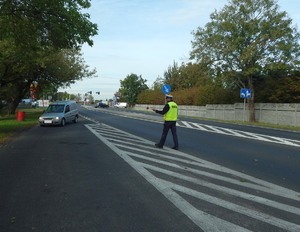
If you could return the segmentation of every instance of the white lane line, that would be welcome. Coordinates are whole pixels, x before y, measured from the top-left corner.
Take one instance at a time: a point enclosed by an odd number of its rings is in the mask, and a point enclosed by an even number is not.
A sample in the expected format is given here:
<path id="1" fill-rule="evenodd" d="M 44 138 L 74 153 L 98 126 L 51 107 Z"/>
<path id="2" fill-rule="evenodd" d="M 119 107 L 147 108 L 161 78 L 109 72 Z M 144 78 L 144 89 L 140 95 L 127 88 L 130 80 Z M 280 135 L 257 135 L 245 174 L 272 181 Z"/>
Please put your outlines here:
<path id="1" fill-rule="evenodd" d="M 246 138 L 248 137 L 242 134 L 241 133 L 240 131 L 236 131 L 231 129 L 226 128 L 222 128 L 222 130 L 227 132 L 227 134 L 240 137 L 246 137 Z"/>
<path id="2" fill-rule="evenodd" d="M 109 131 L 116 134 L 116 135 L 120 135 L 122 134 L 126 136 L 126 137 L 130 137 L 140 141 L 142 141 L 149 144 L 154 144 L 148 140 L 142 138 L 126 132 L 110 126 L 109 125 L 97 122 L 97 124 L 91 124 L 89 125 L 85 124 L 86 127 L 91 128 L 97 130 L 101 129 L 101 131 L 106 130 L 104 131 Z M 100 133 L 99 131 L 98 133 Z"/>
<path id="3" fill-rule="evenodd" d="M 207 232 L 213 232 L 223 230 L 221 231 L 228 232 L 236 231 L 243 232 L 251 232 L 244 228 L 211 215 L 197 209 L 185 200 L 175 192 L 169 187 L 164 184 L 160 181 L 148 171 L 140 165 L 124 152 L 112 144 L 104 137 L 92 129 L 89 125 L 85 125 L 90 131 L 111 149 L 123 159 L 142 176 L 159 191 L 170 201 L 182 212 L 186 215 L 198 226 L 202 229 Z"/>
<path id="4" fill-rule="evenodd" d="M 235 130 L 219 127 L 211 126 L 203 124 L 196 123 L 185 121 L 181 121 L 181 120 L 176 124 L 180 127 L 187 127 L 185 128 L 200 130 L 215 133 L 234 136 L 239 137 L 246 138 L 268 142 L 286 145 L 291 146 L 300 147 L 300 140 L 295 140 L 277 137 L 259 134 L 254 134 L 254 133 Z M 141 120 L 158 123 L 163 123 L 162 121 L 145 118 L 140 118 L 132 116 L 128 116 L 123 114 L 114 113 L 106 111 L 105 113 L 123 117 Z M 81 116 L 87 119 L 97 123 L 97 121 L 83 116 Z M 247 134 L 249 136 L 247 136 L 243 134 Z M 224 132 L 227 131 L 228 133 Z"/>
<path id="5" fill-rule="evenodd" d="M 300 225 L 295 224 L 266 214 L 261 212 L 257 211 L 232 203 L 223 200 L 194 190 L 163 180 L 161 180 L 162 184 L 167 186 L 173 189 L 197 198 L 214 204 L 228 209 L 250 217 L 275 226 L 291 232 L 299 232 L 300 230 Z"/>
<path id="6" fill-rule="evenodd" d="M 208 128 L 209 128 L 211 132 L 221 134 L 228 134 L 222 130 L 223 129 L 218 127 L 207 125 L 204 126 Z"/>
<path id="7" fill-rule="evenodd" d="M 103 124 L 101 127 L 107 127 L 111 130 L 117 130 L 119 137 L 123 132 L 128 138 L 132 137 L 137 141 L 141 141 L 147 145 L 152 147 L 147 148 L 156 152 L 152 154 L 151 152 L 147 153 L 153 155 L 163 153 L 162 156 L 166 158 L 166 153 L 168 153 L 172 156 L 176 156 L 191 160 L 197 162 L 192 164 L 208 169 L 226 173 L 235 176 L 239 178 L 238 180 L 213 174 L 210 173 L 189 168 L 190 172 L 194 172 L 201 175 L 207 176 L 211 178 L 218 179 L 222 181 L 226 181 L 237 185 L 241 185 L 248 188 L 257 188 L 261 191 L 271 194 L 277 193 L 276 195 L 294 200 L 299 201 L 300 197 L 300 193 L 294 191 L 250 176 L 243 173 L 232 170 L 220 165 L 189 155 L 180 151 L 176 151 L 172 149 L 166 148 L 162 150 L 158 150 L 157 148 L 152 148 L 153 144 L 152 142 L 130 134 L 114 128 Z M 138 149 L 134 143 L 129 143 L 128 149 L 134 150 Z M 147 152 L 143 147 L 140 151 L 144 153 Z M 167 166 L 171 166 L 173 165 L 167 162 L 166 163 Z M 123 137 L 121 143 L 126 143 Z M 120 144 L 114 144 L 118 146 L 123 146 Z M 97 126 L 90 126 L 97 128 Z M 114 141 L 112 138 L 108 139 Z M 153 161 L 156 162 L 155 158 Z M 123 145 L 125 147 L 127 145 Z M 171 159 L 169 155 L 169 159 Z"/>
<path id="8" fill-rule="evenodd" d="M 140 162 L 138 163 L 148 170 L 152 170 L 173 177 L 186 181 L 199 185 L 228 194 L 232 195 L 233 196 L 238 197 L 251 201 L 268 206 L 284 211 L 295 214 L 300 216 L 300 208 L 298 208 L 285 204 L 254 195 L 229 188 L 222 186 L 216 185 L 203 180 L 181 174 L 176 173 L 178 172 L 171 171 L 151 165 Z"/>
<path id="9" fill-rule="evenodd" d="M 183 166 L 165 161 L 155 159 L 148 157 L 143 156 L 133 153 L 128 153 L 132 156 L 139 158 L 164 165 L 168 167 L 176 168 L 181 170 L 188 171 L 192 173 L 208 177 L 214 179 L 229 183 L 248 188 L 257 190 L 271 194 L 276 196 L 280 196 L 285 198 L 289 198 L 294 200 L 299 201 L 299 194 L 300 193 L 296 193 L 298 196 L 293 195 L 294 191 L 287 189 L 285 189 L 280 186 L 279 186 L 269 183 L 269 186 L 264 186 L 265 182 L 258 179 L 252 178 L 253 179 L 253 183 L 245 182 L 242 182 L 236 179 L 231 178 L 214 174 L 187 167 L 188 166 Z M 270 185 L 272 185 L 272 188 L 270 188 Z M 258 183 L 256 184 L 252 184 L 254 183 Z M 284 190 L 284 192 L 281 191 Z"/>
<path id="10" fill-rule="evenodd" d="M 264 136 L 259 134 L 249 133 L 251 132 L 246 132 L 242 131 L 244 132 L 240 132 L 241 134 L 246 135 L 247 138 L 256 140 L 261 141 L 275 143 L 284 144 L 286 144 L 277 140 L 278 141 L 276 141 L 272 139 L 271 140 L 269 136 Z M 292 145 L 294 144 L 289 144 Z"/>
<path id="11" fill-rule="evenodd" d="M 196 165 L 220 171 L 221 169 L 227 173 L 231 173 L 240 174 L 237 176 L 251 177 L 241 173 L 228 169 L 215 164 L 210 167 L 205 166 L 211 163 L 178 151 L 177 150 L 175 155 L 173 149 L 161 151 L 155 148 L 156 153 L 140 149 L 132 146 L 134 144 L 132 138 L 145 142 L 145 145 L 153 144 L 148 141 L 116 129 L 118 136 L 122 136 L 121 140 L 112 138 L 107 139 L 100 134 L 102 132 L 95 126 L 86 126 L 93 133 L 142 175 L 148 181 L 164 195 L 196 224 L 205 231 L 248 231 L 248 230 L 201 211 L 190 204 L 173 190 L 187 194 L 220 206 L 259 220 L 289 231 L 300 231 L 300 225 L 295 224 L 254 210 L 250 210 L 246 208 L 224 200 L 207 195 L 185 187 L 162 180 L 156 177 L 147 170 L 148 169 L 164 173 L 185 180 L 192 182 L 197 182 L 197 184 L 219 191 L 246 199 L 252 201 L 263 204 L 282 210 L 299 215 L 300 213 L 298 208 L 269 200 L 264 198 L 241 192 L 221 186 L 216 186 L 201 180 L 200 183 L 197 179 L 156 167 L 151 165 L 136 161 L 131 157 L 136 157 L 143 160 L 147 160 L 169 166 L 184 170 L 187 172 L 192 172 L 196 170 L 179 164 L 171 164 L 168 162 L 155 159 L 146 156 L 124 151 L 122 148 L 138 151 L 155 156 L 163 157 L 170 160 L 175 160 L 181 163 Z M 286 198 L 295 198 L 299 202 L 299 193 L 253 178 L 252 178 L 258 185 L 253 185 L 254 190 L 262 188 L 262 191 L 269 192 L 274 195 L 282 195 Z M 159 154 L 161 152 L 167 153 L 181 157 L 189 157 L 190 161 L 183 162 L 183 159 Z M 249 184 L 237 182 L 241 187 Z M 124 134 L 128 135 L 124 142 Z M 116 128 L 108 127 L 110 131 Z M 228 178 L 230 181 L 235 179 Z M 121 142 L 123 144 L 115 144 Z M 106 125 L 101 126 L 106 128 Z M 114 136 L 117 134 L 113 132 Z M 267 184 L 267 186 L 262 186 Z"/>
<path id="12" fill-rule="evenodd" d="M 203 131 L 207 131 L 208 130 L 204 127 L 205 126 L 197 123 L 190 122 L 190 125 L 191 123 L 194 127 L 194 129 L 203 130 Z"/>
<path id="13" fill-rule="evenodd" d="M 193 128 L 191 129 L 195 128 L 191 126 L 190 123 L 189 123 L 185 121 L 180 121 L 184 126 L 188 128 Z M 181 126 L 183 125 L 179 125 L 177 122 L 178 126 Z"/>
<path id="14" fill-rule="evenodd" d="M 244 228 L 224 220 L 216 217 L 205 212 L 199 210 L 185 200 L 168 186 L 163 182 L 154 176 L 148 171 L 132 159 L 127 155 L 123 154 L 119 154 L 125 161 L 139 173 L 151 184 L 159 191 L 170 201 L 182 212 L 186 215 L 198 226 L 202 229 L 207 232 L 213 232 L 217 231 L 230 232 L 234 231 L 245 232 L 251 232 Z"/>
<path id="15" fill-rule="evenodd" d="M 289 139 L 277 137 L 271 136 L 269 136 L 269 138 L 277 141 L 280 143 L 283 143 L 287 145 L 291 145 L 294 146 L 292 145 L 296 144 L 300 145 L 300 141 L 296 140 Z M 260 135 L 263 136 L 265 135 Z"/>
<path id="16" fill-rule="evenodd" d="M 252 139 L 261 141 L 274 143 L 286 145 L 291 146 L 300 147 L 300 140 L 295 140 L 278 137 L 259 134 L 249 132 L 230 129 L 212 126 L 196 123 L 189 122 L 185 121 L 181 121 L 184 125 L 186 127 L 191 129 L 195 129 L 214 133 L 229 135 L 239 137 Z"/>

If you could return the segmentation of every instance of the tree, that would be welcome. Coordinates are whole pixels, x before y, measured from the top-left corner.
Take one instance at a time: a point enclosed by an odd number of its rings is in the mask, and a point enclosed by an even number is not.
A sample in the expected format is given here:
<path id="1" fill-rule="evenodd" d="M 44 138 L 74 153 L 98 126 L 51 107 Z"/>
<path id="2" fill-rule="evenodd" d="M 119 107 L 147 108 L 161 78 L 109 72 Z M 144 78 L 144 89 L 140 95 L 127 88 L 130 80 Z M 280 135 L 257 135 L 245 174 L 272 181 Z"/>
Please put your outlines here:
<path id="1" fill-rule="evenodd" d="M 257 101 L 261 102 L 280 103 L 299 103 L 300 101 L 300 75 L 295 73 L 288 76 L 280 77 L 276 77 L 278 78 L 273 77 L 265 78 L 261 83 L 260 81 L 259 86 L 263 91 L 256 92 L 256 97 Z"/>
<path id="2" fill-rule="evenodd" d="M 129 104 L 129 106 L 136 104 L 138 94 L 142 92 L 144 90 L 148 89 L 148 87 L 146 84 L 147 80 L 142 78 L 142 75 L 138 76 L 135 74 L 129 74 L 131 75 L 127 75 L 127 76 L 124 80 L 120 80 L 120 84 L 121 86 L 119 90 L 121 96 L 119 97 L 122 98 Z"/>
<path id="3" fill-rule="evenodd" d="M 165 104 L 165 96 L 161 90 L 162 89 L 147 89 L 140 92 L 137 97 L 137 104 L 152 104 L 161 105 Z"/>
<path id="4" fill-rule="evenodd" d="M 0 29 L 1 36 L 13 38 L 16 43 L 22 45 L 24 48 L 29 47 L 44 46 L 58 48 L 77 48 L 84 43 L 88 43 L 91 47 L 93 44 L 91 37 L 97 34 L 97 25 L 89 21 L 90 15 L 86 13 L 82 13 L 82 9 L 88 9 L 91 5 L 89 0 L 58 0 L 54 1 L 42 0 L 37 1 L 27 0 L 2 0 L 0 4 L 0 23 L 5 26 Z"/>
<path id="5" fill-rule="evenodd" d="M 29 91 L 29 87 L 33 81 L 40 83 L 38 88 L 44 87 L 48 84 L 55 87 L 69 84 L 80 78 L 91 76 L 96 71 L 87 71 L 87 66 L 80 59 L 80 48 L 82 44 L 87 43 L 91 46 L 93 45 L 91 37 L 97 34 L 97 25 L 90 22 L 88 14 L 81 13 L 82 9 L 86 9 L 90 7 L 90 1 L 86 0 L 62 0 L 52 1 L 42 0 L 38 1 L 26 0 L 4 0 L 0 2 L 0 100 L 4 99 L 9 102 L 9 113 L 14 113 L 16 107 L 20 99 Z M 65 70 L 61 69 L 63 67 L 68 67 Z"/>
<path id="6" fill-rule="evenodd" d="M 205 64 L 211 69 L 212 79 L 221 74 L 227 76 L 225 85 L 231 85 L 234 83 L 240 87 L 252 89 L 252 97 L 248 99 L 249 111 L 249 121 L 255 121 L 254 103 L 255 101 L 255 90 L 256 84 L 261 78 L 265 78 L 271 72 L 279 72 L 287 75 L 295 70 L 299 70 L 299 57 L 300 53 L 299 38 L 299 34 L 294 26 L 292 26 L 292 20 L 288 17 L 286 12 L 280 12 L 275 0 L 231 0 L 220 12 L 216 11 L 211 14 L 211 22 L 207 23 L 204 28 L 199 27 L 196 31 L 193 32 L 194 38 L 192 44 L 191 59 L 199 63 Z"/>
<path id="7" fill-rule="evenodd" d="M 48 91 L 49 87 L 56 90 L 60 87 L 66 87 L 73 83 L 77 80 L 81 80 L 83 78 L 93 77 L 96 73 L 96 70 L 89 70 L 89 66 L 86 65 L 79 50 L 72 49 L 74 50 L 60 50 L 59 52 L 43 56 L 41 57 L 39 67 L 36 72 L 36 76 L 35 78 L 38 83 L 38 88 L 39 92 Z"/>
<path id="8" fill-rule="evenodd" d="M 164 82 L 169 84 L 172 90 L 172 91 L 176 91 L 197 86 L 201 79 L 205 74 L 204 70 L 202 69 L 201 65 L 197 64 L 187 63 L 189 64 L 182 63 L 180 66 L 175 62 L 174 61 L 173 66 L 169 66 L 167 71 L 164 72 L 164 76 L 165 78 Z"/>
<path id="9" fill-rule="evenodd" d="M 173 92 L 180 89 L 180 69 L 177 63 L 174 60 L 173 65 L 174 66 L 169 66 L 167 71 L 164 72 L 164 75 L 165 83 L 169 84 Z"/>
<path id="10" fill-rule="evenodd" d="M 154 82 L 151 88 L 154 90 L 161 90 L 162 86 L 164 85 L 165 81 L 162 77 L 157 77 L 157 78 Z"/>

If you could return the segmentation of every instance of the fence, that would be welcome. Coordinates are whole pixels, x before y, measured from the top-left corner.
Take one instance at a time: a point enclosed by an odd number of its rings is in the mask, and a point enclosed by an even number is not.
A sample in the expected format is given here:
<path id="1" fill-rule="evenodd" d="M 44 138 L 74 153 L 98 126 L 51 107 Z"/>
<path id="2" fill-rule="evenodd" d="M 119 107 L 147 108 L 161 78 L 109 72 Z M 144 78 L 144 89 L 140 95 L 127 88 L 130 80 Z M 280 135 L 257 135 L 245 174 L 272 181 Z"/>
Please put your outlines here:
<path id="1" fill-rule="evenodd" d="M 179 116 L 187 116 L 204 118 L 213 119 L 225 120 L 230 121 L 249 121 L 249 113 L 247 104 L 245 105 L 242 103 L 237 103 L 233 104 L 214 105 L 198 106 L 193 106 L 179 105 Z M 295 126 L 300 127 L 300 104 L 296 103 L 255 103 L 255 113 L 256 121 L 259 122 L 269 123 L 279 125 L 284 125 Z M 155 105 L 137 104 L 133 109 L 146 111 L 145 110 L 153 108 L 163 108 L 163 105 Z"/>

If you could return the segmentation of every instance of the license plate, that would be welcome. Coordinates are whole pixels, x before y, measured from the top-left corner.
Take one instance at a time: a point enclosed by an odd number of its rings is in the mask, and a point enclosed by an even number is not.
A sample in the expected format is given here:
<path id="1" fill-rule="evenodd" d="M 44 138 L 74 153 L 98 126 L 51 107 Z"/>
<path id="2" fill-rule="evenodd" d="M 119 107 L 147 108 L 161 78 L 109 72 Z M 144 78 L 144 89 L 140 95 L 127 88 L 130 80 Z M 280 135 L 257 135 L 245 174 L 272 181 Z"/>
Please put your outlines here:
<path id="1" fill-rule="evenodd" d="M 52 120 L 44 120 L 44 123 L 47 124 L 51 124 L 52 122 Z"/>

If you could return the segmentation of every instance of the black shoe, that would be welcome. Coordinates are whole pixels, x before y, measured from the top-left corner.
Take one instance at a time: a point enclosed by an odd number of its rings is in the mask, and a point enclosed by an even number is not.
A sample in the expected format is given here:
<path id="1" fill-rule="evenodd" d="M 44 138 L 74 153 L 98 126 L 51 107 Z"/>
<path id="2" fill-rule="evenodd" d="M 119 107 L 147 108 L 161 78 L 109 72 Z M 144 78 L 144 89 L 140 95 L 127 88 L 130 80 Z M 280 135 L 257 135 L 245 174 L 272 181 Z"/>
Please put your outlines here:
<path id="1" fill-rule="evenodd" d="M 157 143 L 157 144 L 154 145 L 158 148 L 163 148 L 163 146 L 162 146 Z"/>
<path id="2" fill-rule="evenodd" d="M 180 148 L 174 146 L 173 148 L 172 146 L 172 149 L 177 150 Z"/>

